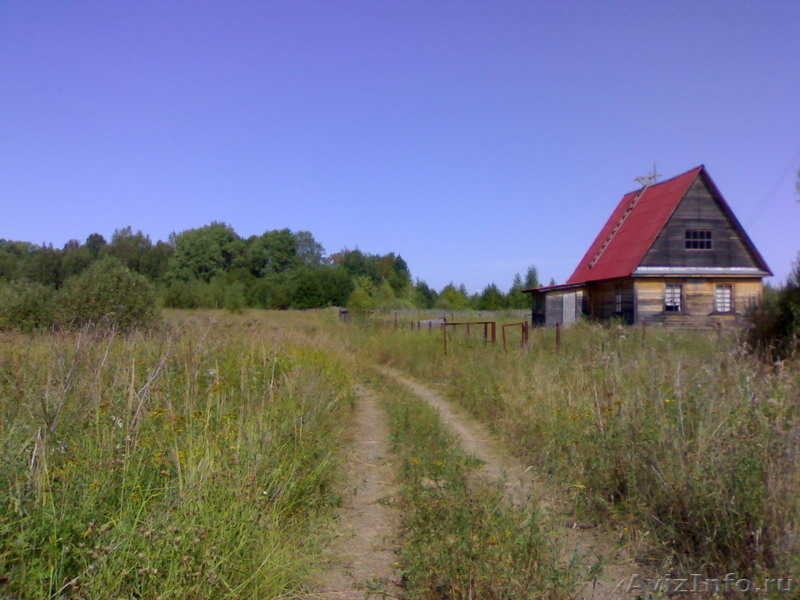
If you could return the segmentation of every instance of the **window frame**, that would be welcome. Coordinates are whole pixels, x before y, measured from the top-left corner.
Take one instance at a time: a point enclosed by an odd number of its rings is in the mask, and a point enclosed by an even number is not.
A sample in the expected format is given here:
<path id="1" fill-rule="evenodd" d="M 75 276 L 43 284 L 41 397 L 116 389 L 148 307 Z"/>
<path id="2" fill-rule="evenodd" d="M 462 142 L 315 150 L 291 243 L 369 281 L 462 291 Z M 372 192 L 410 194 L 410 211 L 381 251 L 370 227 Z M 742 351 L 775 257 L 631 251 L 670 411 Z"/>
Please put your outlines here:
<path id="1" fill-rule="evenodd" d="M 729 314 L 734 312 L 734 303 L 733 284 L 716 284 L 714 291 L 714 313 Z M 720 291 L 727 290 L 727 298 L 720 296 Z M 727 309 L 722 308 L 720 307 L 726 305 Z"/>
<path id="2" fill-rule="evenodd" d="M 684 242 L 685 244 L 684 248 L 691 251 L 698 250 L 713 250 L 713 234 L 712 230 L 706 229 L 687 229 L 685 232 Z"/>
<path id="3" fill-rule="evenodd" d="M 683 284 L 679 283 L 666 283 L 664 290 L 664 312 L 669 313 L 680 313 L 684 312 L 683 307 Z M 677 290 L 677 297 L 676 299 L 675 292 Z"/>
<path id="4" fill-rule="evenodd" d="M 623 287 L 621 283 L 614 284 L 614 314 L 621 315 L 623 311 Z"/>

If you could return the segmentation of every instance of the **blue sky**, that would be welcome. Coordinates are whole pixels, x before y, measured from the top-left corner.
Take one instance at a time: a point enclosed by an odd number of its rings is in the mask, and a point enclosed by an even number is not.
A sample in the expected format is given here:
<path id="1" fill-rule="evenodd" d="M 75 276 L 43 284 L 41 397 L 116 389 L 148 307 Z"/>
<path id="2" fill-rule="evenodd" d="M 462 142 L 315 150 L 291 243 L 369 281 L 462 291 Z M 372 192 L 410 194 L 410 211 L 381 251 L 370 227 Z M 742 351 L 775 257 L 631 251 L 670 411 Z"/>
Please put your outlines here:
<path id="1" fill-rule="evenodd" d="M 784 281 L 800 247 L 800 208 L 794 188 L 800 157 L 800 5 L 796 1 L 737 2 L 439 1 L 260 1 L 54 2 L 4 0 L 0 6 L 0 238 L 61 245 L 97 232 L 109 239 L 115 230 L 129 225 L 159 240 L 175 232 L 223 220 L 244 237 L 283 227 L 311 231 L 328 253 L 354 247 L 370 253 L 396 252 L 405 258 L 414 276 L 439 289 L 452 280 L 475 292 L 492 282 L 507 290 L 514 275 L 535 264 L 542 280 L 565 281 L 622 195 L 638 187 L 633 179 L 653 169 L 669 178 L 703 163 L 779 280 Z"/>

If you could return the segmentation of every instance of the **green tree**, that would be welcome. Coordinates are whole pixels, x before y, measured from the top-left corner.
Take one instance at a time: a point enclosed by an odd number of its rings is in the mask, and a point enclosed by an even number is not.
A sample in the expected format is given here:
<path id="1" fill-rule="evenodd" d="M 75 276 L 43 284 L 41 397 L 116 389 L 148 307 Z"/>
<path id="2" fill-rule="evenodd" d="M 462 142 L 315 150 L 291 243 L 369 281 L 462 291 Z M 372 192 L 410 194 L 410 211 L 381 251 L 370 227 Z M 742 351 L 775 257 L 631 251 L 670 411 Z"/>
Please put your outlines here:
<path id="1" fill-rule="evenodd" d="M 141 258 L 139 272 L 146 276 L 153 281 L 161 281 L 165 279 L 169 268 L 169 261 L 174 252 L 174 248 L 166 242 L 158 241 L 145 252 Z"/>
<path id="2" fill-rule="evenodd" d="M 388 254 L 378 258 L 378 269 L 382 279 L 388 282 L 397 297 L 402 297 L 411 283 L 411 276 L 406 262 L 402 257 L 393 253 Z"/>
<path id="3" fill-rule="evenodd" d="M 267 231 L 260 236 L 251 237 L 248 241 L 248 254 L 250 270 L 255 276 L 262 277 L 268 274 L 284 273 L 296 265 L 298 248 L 297 241 L 293 233 L 288 229 Z"/>
<path id="4" fill-rule="evenodd" d="M 358 249 L 352 250 L 345 249 L 330 257 L 332 264 L 339 265 L 343 267 L 353 279 L 368 277 L 374 286 L 379 285 L 382 278 L 377 262 L 376 257 L 368 255 Z"/>
<path id="5" fill-rule="evenodd" d="M 476 310 L 499 310 L 506 307 L 506 299 L 496 284 L 493 283 L 486 286 L 482 292 L 478 297 L 475 306 Z"/>
<path id="6" fill-rule="evenodd" d="M 7 329 L 18 329 L 28 331 L 38 328 L 53 326 L 53 299 L 55 292 L 52 288 L 39 283 L 21 280 L 10 283 L 0 284 L 0 330 Z"/>
<path id="7" fill-rule="evenodd" d="M 451 282 L 445 286 L 439 294 L 436 304 L 436 308 L 440 308 L 448 310 L 462 310 L 468 308 L 469 300 L 463 285 L 457 287 Z"/>
<path id="8" fill-rule="evenodd" d="M 318 266 L 323 263 L 324 251 L 323 246 L 316 241 L 311 233 L 307 231 L 299 231 L 294 234 L 296 246 L 296 255 L 300 264 L 307 266 Z"/>
<path id="9" fill-rule="evenodd" d="M 417 308 L 425 309 L 429 309 L 433 308 L 438 297 L 437 292 L 431 288 L 423 281 L 417 280 L 417 281 L 414 287 L 414 302 Z"/>
<path id="10" fill-rule="evenodd" d="M 91 249 L 81 244 L 76 240 L 71 240 L 63 247 L 61 258 L 61 275 L 64 279 L 78 274 L 87 268 L 96 258 L 92 253 Z"/>
<path id="11" fill-rule="evenodd" d="M 0 240 L 0 279 L 7 281 L 12 281 L 17 279 L 40 280 L 40 275 L 49 273 L 53 275 L 47 283 L 51 285 L 56 285 L 60 268 L 60 263 L 56 263 L 47 268 L 42 269 L 40 263 L 45 249 L 29 242 L 24 242 L 5 240 Z M 52 260 L 52 255 L 48 257 Z"/>
<path id="12" fill-rule="evenodd" d="M 510 308 L 521 309 L 529 308 L 530 303 L 530 297 L 521 290 L 535 288 L 541 286 L 538 276 L 537 270 L 535 266 L 529 266 L 524 281 L 519 274 L 515 275 L 511 288 L 508 294 Z"/>
<path id="13" fill-rule="evenodd" d="M 179 234 L 174 234 L 170 237 L 175 250 L 169 261 L 167 278 L 171 280 L 186 280 L 197 279 L 208 282 L 214 277 L 221 275 L 243 261 L 244 242 L 226 223 L 214 222 L 209 225 L 196 229 L 187 230 Z"/>
<path id="14" fill-rule="evenodd" d="M 116 259 L 110 257 L 97 261 L 79 275 L 70 278 L 56 296 L 58 324 L 65 327 L 79 327 L 87 324 L 112 326 L 125 330 L 153 324 L 158 321 L 157 297 L 153 285 L 143 276 L 130 270 Z"/>
<path id="15" fill-rule="evenodd" d="M 152 246 L 150 238 L 138 230 L 134 233 L 129 225 L 115 231 L 112 236 L 111 243 L 106 246 L 103 251 L 109 255 L 116 258 L 131 270 L 142 273 L 142 263 L 145 256 L 148 253 Z"/>
<path id="16" fill-rule="evenodd" d="M 354 288 L 349 297 L 347 303 L 348 309 L 355 313 L 363 314 L 374 309 L 376 305 L 375 296 L 377 289 L 371 279 L 366 276 L 362 276 L 355 279 L 354 284 Z"/>
<path id="17" fill-rule="evenodd" d="M 294 287 L 291 300 L 291 306 L 299 309 L 317 308 L 335 305 L 344 306 L 353 289 L 353 283 L 345 270 L 341 267 L 325 266 L 323 267 L 308 267 L 298 271 L 294 279 Z"/>
<path id="18" fill-rule="evenodd" d="M 85 245 L 91 253 L 93 258 L 98 258 L 99 254 L 107 244 L 106 240 L 102 235 L 97 233 L 93 233 L 88 236 Z"/>

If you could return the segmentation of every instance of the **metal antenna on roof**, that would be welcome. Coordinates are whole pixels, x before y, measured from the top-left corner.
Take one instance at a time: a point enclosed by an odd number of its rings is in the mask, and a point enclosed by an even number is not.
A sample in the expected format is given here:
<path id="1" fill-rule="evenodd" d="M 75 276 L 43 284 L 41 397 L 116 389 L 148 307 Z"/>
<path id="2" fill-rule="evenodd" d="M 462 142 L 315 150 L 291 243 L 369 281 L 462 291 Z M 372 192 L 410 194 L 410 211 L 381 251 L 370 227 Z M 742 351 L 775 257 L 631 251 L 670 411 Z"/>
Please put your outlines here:
<path id="1" fill-rule="evenodd" d="M 609 233 L 589 264 L 587 268 L 592 269 L 600 258 L 624 223 L 648 188 L 656 183 L 657 178 L 661 175 L 657 173 L 655 162 L 652 173 L 648 175 L 639 177 L 635 179 L 642 187 L 636 194 L 627 206 L 615 225 Z"/>
<path id="2" fill-rule="evenodd" d="M 659 176 L 661 175 L 657 173 L 656 165 L 654 162 L 652 173 L 642 176 L 635 178 L 635 181 L 639 183 L 643 188 L 645 188 L 656 183 Z"/>

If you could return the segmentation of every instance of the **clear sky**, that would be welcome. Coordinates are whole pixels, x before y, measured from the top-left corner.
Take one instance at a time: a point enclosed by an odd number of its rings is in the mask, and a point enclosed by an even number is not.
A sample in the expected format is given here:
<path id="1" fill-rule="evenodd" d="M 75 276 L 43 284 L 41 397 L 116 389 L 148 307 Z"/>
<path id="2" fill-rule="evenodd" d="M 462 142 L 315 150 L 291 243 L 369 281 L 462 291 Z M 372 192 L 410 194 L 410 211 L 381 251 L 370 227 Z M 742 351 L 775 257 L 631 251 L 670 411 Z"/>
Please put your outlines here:
<path id="1" fill-rule="evenodd" d="M 473 292 L 492 282 L 507 290 L 514 275 L 535 264 L 543 281 L 565 281 L 622 195 L 638 187 L 633 179 L 656 168 L 666 179 L 703 164 L 781 282 L 800 249 L 800 207 L 794 187 L 800 160 L 800 1 L 781 1 L 466 1 L 72 1 L 2 0 L 0 10 L 0 238 L 61 245 L 96 232 L 109 237 L 124 225 L 165 241 L 171 233 L 223 220 L 245 237 L 273 229 L 309 230 L 330 254 L 346 247 L 373 253 L 398 252 L 408 263 L 413 276 L 439 290 L 451 280 Z"/>

